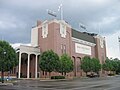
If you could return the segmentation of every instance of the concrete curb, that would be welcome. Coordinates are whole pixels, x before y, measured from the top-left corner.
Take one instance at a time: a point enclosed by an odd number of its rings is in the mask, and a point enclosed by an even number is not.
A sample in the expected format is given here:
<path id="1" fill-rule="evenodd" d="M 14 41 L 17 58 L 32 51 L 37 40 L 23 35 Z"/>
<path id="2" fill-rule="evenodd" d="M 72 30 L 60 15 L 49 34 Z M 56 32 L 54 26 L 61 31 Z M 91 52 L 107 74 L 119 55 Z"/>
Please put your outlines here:
<path id="1" fill-rule="evenodd" d="M 42 81 L 65 81 L 74 80 L 72 79 L 51 79 L 47 80 L 39 80 Z"/>
<path id="2" fill-rule="evenodd" d="M 33 80 L 46 81 L 64 81 L 71 80 L 75 80 L 73 78 L 67 79 L 55 79 L 43 78 L 36 78 L 38 79 L 33 78 L 25 79 L 26 78 L 22 78 L 20 79 L 16 79 L 19 80 Z"/>

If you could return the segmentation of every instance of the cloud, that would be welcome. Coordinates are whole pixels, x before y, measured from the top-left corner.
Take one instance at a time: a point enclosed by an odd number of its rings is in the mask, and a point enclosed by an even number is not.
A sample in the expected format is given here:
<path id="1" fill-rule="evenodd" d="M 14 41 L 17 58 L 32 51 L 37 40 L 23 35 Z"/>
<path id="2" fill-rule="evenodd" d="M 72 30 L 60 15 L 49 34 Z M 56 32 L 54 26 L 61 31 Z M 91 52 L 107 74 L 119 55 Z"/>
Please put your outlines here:
<path id="1" fill-rule="evenodd" d="M 16 28 L 17 27 L 16 24 L 7 22 L 1 21 L 0 22 L 0 26 L 2 29 L 11 28 Z M 7 26 L 7 27 L 6 28 L 6 26 Z"/>
<path id="2" fill-rule="evenodd" d="M 86 27 L 88 32 L 92 32 L 101 34 L 102 35 L 106 36 L 107 40 L 108 40 L 107 43 L 109 50 L 109 56 L 110 54 L 111 56 L 110 51 L 113 50 L 111 47 L 115 48 L 115 45 L 111 44 L 110 45 L 111 41 L 110 41 L 112 38 L 116 40 L 117 38 L 113 35 L 116 34 L 120 31 L 120 7 L 120 1 L 118 0 L 49 0 L 51 1 L 45 0 L 4 0 L 0 0 L 0 39 L 3 38 L 11 43 L 30 43 L 31 29 L 34 25 L 35 26 L 37 20 L 39 19 L 43 21 L 47 19 L 51 19 L 54 17 L 49 16 L 46 11 L 46 9 L 50 9 L 51 10 L 56 11 L 57 15 L 57 19 L 60 19 L 60 12 L 57 12 L 58 7 L 62 2 L 63 6 L 63 12 L 64 20 L 68 22 L 72 27 L 81 30 L 79 31 L 84 31 L 80 28 L 79 27 L 79 23 L 83 23 Z"/>
<path id="3" fill-rule="evenodd" d="M 120 60 L 120 43 L 118 41 L 118 36 L 120 35 L 120 31 L 113 34 L 109 35 L 106 35 L 106 39 L 107 49 L 107 56 L 110 57 L 115 58 L 119 58 Z"/>

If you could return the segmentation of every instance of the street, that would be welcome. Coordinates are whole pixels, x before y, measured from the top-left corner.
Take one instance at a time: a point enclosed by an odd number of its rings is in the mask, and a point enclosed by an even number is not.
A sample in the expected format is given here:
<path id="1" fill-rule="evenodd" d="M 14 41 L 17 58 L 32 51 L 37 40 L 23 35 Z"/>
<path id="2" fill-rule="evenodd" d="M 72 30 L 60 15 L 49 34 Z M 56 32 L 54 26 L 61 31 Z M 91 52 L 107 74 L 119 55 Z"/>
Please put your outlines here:
<path id="1" fill-rule="evenodd" d="M 32 80 L 18 80 L 16 83 L 15 82 L 13 86 L 0 86 L 0 90 L 120 90 L 120 76 L 113 76 L 115 77 L 110 77 L 94 78 L 86 78 L 82 79 L 84 78 L 80 79 L 80 78 L 72 80 L 60 81 L 48 81 Z"/>

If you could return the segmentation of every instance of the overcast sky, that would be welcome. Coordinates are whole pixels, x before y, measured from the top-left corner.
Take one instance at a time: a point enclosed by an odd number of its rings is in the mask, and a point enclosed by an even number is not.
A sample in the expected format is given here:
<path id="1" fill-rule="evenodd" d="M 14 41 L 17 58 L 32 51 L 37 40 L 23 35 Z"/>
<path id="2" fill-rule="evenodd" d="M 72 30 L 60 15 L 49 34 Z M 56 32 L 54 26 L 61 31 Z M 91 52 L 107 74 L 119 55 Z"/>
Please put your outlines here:
<path id="1" fill-rule="evenodd" d="M 119 49 L 118 36 L 120 36 L 120 1 L 118 0 L 0 0 L 0 39 L 2 39 L 6 40 L 11 43 L 16 45 L 16 43 L 21 43 L 28 44 L 30 43 L 31 29 L 32 27 L 36 25 L 36 21 L 38 20 L 42 20 L 43 21 L 47 19 L 51 19 L 54 17 L 49 16 L 46 11 L 46 9 L 50 9 L 51 10 L 56 11 L 57 17 L 57 19 L 60 19 L 60 12 L 57 11 L 58 7 L 62 2 L 63 6 L 63 10 L 64 20 L 68 22 L 72 27 L 81 31 L 83 31 L 83 30 L 79 28 L 79 23 L 81 23 L 85 25 L 87 29 L 88 32 L 93 32 L 101 35 L 106 37 L 107 51 L 107 53 L 108 57 L 112 57 L 115 58 L 115 57 L 119 58 L 120 56 Z"/>

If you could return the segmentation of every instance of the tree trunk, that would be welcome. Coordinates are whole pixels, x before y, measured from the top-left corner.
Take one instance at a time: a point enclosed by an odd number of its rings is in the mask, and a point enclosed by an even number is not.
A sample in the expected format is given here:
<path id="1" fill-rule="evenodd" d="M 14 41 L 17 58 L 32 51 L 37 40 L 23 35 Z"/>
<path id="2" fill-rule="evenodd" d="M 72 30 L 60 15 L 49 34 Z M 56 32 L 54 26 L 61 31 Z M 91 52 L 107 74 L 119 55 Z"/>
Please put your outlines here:
<path id="1" fill-rule="evenodd" d="M 4 70 L 2 68 L 1 73 L 2 84 L 3 82 L 4 84 Z"/>
<path id="2" fill-rule="evenodd" d="M 85 72 L 86 74 L 86 78 L 87 76 L 87 72 Z"/>
<path id="3" fill-rule="evenodd" d="M 63 73 L 62 71 L 62 75 L 63 77 Z"/>
<path id="4" fill-rule="evenodd" d="M 64 76 L 66 76 L 66 72 L 64 72 Z"/>
<path id="5" fill-rule="evenodd" d="M 49 78 L 51 78 L 51 72 L 49 72 Z"/>
<path id="6" fill-rule="evenodd" d="M 47 72 L 45 70 L 45 77 L 46 79 Z"/>

